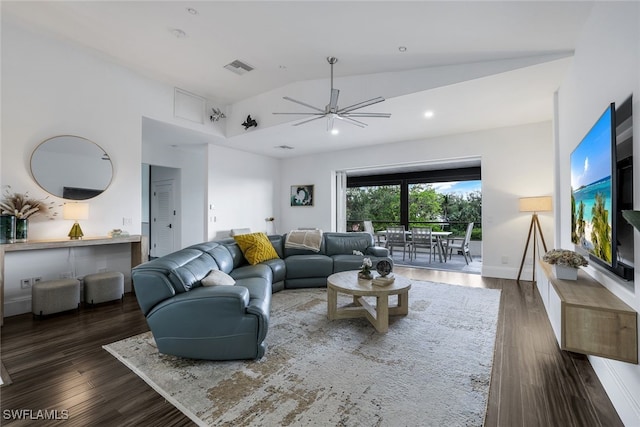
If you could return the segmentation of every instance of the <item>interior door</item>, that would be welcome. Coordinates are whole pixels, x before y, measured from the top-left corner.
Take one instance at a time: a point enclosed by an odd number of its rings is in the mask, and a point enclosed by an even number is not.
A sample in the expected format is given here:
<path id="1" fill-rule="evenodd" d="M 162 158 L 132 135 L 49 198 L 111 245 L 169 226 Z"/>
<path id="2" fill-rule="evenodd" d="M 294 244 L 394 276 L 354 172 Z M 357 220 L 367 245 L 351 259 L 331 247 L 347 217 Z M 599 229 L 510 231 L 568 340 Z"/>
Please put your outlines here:
<path id="1" fill-rule="evenodd" d="M 175 234 L 176 227 L 175 225 L 176 213 L 174 197 L 174 180 L 154 181 L 152 187 L 152 199 L 151 208 L 152 212 L 151 241 L 151 245 L 150 252 L 152 257 L 160 257 L 168 254 L 174 252 Z"/>

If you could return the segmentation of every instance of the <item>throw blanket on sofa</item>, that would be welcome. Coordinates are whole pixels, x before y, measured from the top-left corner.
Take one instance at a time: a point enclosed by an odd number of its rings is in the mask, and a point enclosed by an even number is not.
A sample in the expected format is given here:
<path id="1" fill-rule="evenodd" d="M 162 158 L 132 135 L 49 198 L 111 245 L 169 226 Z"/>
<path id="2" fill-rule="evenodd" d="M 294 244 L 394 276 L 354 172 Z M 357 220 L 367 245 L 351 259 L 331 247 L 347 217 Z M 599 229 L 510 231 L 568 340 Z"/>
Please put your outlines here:
<path id="1" fill-rule="evenodd" d="M 322 230 L 292 230 L 287 235 L 285 243 L 286 248 L 307 249 L 316 252 L 320 251 L 322 240 Z"/>

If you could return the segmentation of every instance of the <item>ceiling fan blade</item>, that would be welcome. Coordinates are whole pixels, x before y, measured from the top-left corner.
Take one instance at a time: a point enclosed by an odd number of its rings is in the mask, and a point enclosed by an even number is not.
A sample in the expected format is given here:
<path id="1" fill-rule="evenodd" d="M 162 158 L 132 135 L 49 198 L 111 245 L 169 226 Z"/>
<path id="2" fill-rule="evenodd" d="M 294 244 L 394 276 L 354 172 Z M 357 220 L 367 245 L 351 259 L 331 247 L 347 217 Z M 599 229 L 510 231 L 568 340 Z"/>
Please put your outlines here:
<path id="1" fill-rule="evenodd" d="M 329 107 L 329 111 L 336 112 L 337 110 L 337 105 L 339 93 L 339 89 L 332 89 L 331 92 Z"/>
<path id="2" fill-rule="evenodd" d="M 317 115 L 322 116 L 326 113 L 322 113 L 302 112 L 272 112 L 272 114 L 277 115 Z"/>
<path id="3" fill-rule="evenodd" d="M 336 115 L 335 117 L 347 123 L 363 128 L 364 128 L 368 125 L 366 123 L 353 119 L 344 116 Z"/>
<path id="4" fill-rule="evenodd" d="M 359 103 L 348 106 L 337 111 L 340 114 L 345 113 L 371 105 L 381 102 L 385 101 L 386 100 L 382 97 L 377 97 Z"/>
<path id="5" fill-rule="evenodd" d="M 350 112 L 352 113 L 343 113 L 342 115 L 345 117 L 361 117 L 382 118 L 389 118 L 391 117 L 391 113 L 369 113 L 363 112 L 359 113 L 355 112 Z"/>
<path id="6" fill-rule="evenodd" d="M 294 124 L 293 125 L 293 126 L 297 126 L 308 123 L 315 120 L 321 119 L 325 116 L 323 115 L 317 115 L 319 116 Z"/>
<path id="7" fill-rule="evenodd" d="M 308 104 L 301 101 L 296 100 L 292 98 L 284 96 L 283 99 L 299 104 L 311 109 L 324 113 L 324 110 L 313 106 Z"/>

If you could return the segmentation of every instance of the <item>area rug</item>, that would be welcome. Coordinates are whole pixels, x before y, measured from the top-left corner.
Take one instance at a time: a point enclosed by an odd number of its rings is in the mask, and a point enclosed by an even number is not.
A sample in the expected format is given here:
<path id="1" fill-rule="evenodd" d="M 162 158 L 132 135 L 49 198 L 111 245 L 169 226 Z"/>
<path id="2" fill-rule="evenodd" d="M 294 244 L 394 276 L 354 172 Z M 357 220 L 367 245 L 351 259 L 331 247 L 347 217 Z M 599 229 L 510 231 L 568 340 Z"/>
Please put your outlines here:
<path id="1" fill-rule="evenodd" d="M 287 290 L 273 295 L 266 354 L 261 360 L 221 362 L 191 360 L 159 354 L 150 332 L 107 345 L 106 349 L 197 424 L 209 426 L 482 426 L 486 411 L 501 291 L 415 281 L 409 295 L 409 314 L 404 317 L 391 317 L 388 334 L 380 334 L 364 319 L 327 320 L 326 289 Z M 343 295 L 338 304 L 347 304 L 351 299 Z"/>

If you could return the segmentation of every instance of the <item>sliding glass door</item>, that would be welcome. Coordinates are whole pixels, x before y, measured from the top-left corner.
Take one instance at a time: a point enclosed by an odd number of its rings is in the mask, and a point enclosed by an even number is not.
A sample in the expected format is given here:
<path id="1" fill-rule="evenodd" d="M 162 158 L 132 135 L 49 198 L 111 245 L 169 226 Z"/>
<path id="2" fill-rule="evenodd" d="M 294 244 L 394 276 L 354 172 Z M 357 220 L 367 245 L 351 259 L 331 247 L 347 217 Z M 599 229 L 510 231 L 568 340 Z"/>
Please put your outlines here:
<path id="1" fill-rule="evenodd" d="M 349 187 L 347 190 L 347 231 L 364 231 L 364 221 L 369 220 L 373 222 L 375 231 L 386 229 L 390 225 L 396 225 L 400 224 L 400 214 L 401 186 L 399 184 L 375 185 L 356 187 Z"/>
<path id="2" fill-rule="evenodd" d="M 481 239 L 481 218 L 482 204 L 480 167 L 460 169 L 416 172 L 366 176 L 347 176 L 346 225 L 347 231 L 364 231 L 364 221 L 372 221 L 375 231 L 383 230 L 392 225 L 404 225 L 407 230 L 413 227 L 431 227 L 436 231 L 450 231 L 457 236 L 464 235 L 468 222 L 474 222 L 474 239 Z"/>

